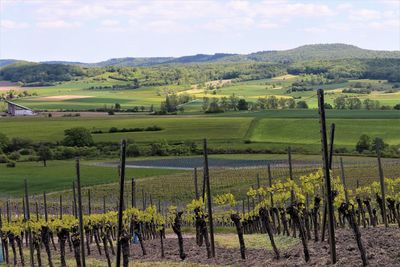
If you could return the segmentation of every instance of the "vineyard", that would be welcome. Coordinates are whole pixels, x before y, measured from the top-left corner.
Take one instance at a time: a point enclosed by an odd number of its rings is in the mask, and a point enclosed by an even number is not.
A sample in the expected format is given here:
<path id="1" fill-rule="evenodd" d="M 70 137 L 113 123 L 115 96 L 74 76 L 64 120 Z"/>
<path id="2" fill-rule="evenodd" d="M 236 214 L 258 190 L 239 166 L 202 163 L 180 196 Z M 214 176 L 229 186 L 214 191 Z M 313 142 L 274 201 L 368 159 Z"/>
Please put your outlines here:
<path id="1" fill-rule="evenodd" d="M 400 190 L 399 161 L 381 159 L 378 145 L 375 157 L 363 164 L 344 162 L 342 158 L 333 156 L 335 125 L 331 126 L 328 139 L 325 121 L 323 90 L 318 93 L 320 112 L 322 162 L 293 161 L 290 148 L 286 160 L 272 161 L 249 167 L 241 166 L 218 167 L 209 165 L 207 139 L 204 140 L 202 168 L 193 168 L 193 174 L 186 172 L 176 174 L 174 180 L 165 179 L 161 185 L 150 180 L 138 181 L 126 178 L 126 142 L 122 140 L 120 161 L 117 168 L 120 181 L 118 185 L 110 185 L 102 188 L 81 186 L 81 161 L 76 159 L 76 179 L 71 179 L 72 189 L 59 193 L 44 193 L 41 197 L 29 195 L 29 178 L 20 189 L 25 192 L 22 198 L 11 198 L 3 202 L 0 211 L 0 220 L 2 252 L 7 265 L 32 266 L 177 266 L 183 261 L 187 266 L 218 265 L 262 266 L 292 266 L 336 264 L 340 266 L 400 266 L 399 242 L 400 232 Z"/>

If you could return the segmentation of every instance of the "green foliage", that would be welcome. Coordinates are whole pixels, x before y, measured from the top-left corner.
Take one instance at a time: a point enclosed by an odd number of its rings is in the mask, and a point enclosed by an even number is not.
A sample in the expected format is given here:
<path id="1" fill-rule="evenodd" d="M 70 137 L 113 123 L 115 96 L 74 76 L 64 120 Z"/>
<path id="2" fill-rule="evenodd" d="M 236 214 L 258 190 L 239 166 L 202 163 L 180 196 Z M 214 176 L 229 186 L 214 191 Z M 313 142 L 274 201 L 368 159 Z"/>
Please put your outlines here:
<path id="1" fill-rule="evenodd" d="M 308 103 L 307 105 L 306 101 L 298 101 L 296 104 L 296 108 L 301 109 L 308 109 Z"/>
<path id="2" fill-rule="evenodd" d="M 0 70 L 0 75 L 1 79 L 7 80 L 15 82 L 31 83 L 36 82 L 49 82 L 68 81 L 73 79 L 76 77 L 82 77 L 88 74 L 83 68 L 76 66 L 71 65 L 55 64 L 40 64 L 30 63 L 28 64 L 18 64 L 10 65 L 5 67 Z"/>
<path id="3" fill-rule="evenodd" d="M 368 135 L 362 134 L 364 135 L 361 135 L 358 142 L 357 141 L 356 150 L 357 152 L 361 153 L 366 150 L 370 150 L 371 146 L 371 139 Z"/>
<path id="4" fill-rule="evenodd" d="M 73 128 L 64 130 L 64 134 L 65 136 L 63 141 L 64 145 L 69 146 L 78 146 L 76 147 L 90 146 L 94 144 L 94 142 L 91 134 L 89 130 L 83 127 L 77 127 Z"/>
<path id="5" fill-rule="evenodd" d="M 3 152 L 5 148 L 7 148 L 10 142 L 8 137 L 3 133 L 0 132 L 0 153 L 2 150 Z"/>

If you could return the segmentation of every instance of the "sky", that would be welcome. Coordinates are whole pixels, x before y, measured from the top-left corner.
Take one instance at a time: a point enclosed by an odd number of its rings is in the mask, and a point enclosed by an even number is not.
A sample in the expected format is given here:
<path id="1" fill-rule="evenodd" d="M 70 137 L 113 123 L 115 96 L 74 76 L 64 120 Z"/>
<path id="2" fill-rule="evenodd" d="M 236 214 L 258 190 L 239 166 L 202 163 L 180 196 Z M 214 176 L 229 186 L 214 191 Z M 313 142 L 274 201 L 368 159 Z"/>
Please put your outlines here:
<path id="1" fill-rule="evenodd" d="M 238 53 L 242 54 L 260 51 L 289 49 L 306 44 L 323 43 L 348 43 L 367 49 L 388 50 L 400 50 L 400 0 L 324 0 L 304 0 L 300 1 L 290 0 L 242 1 L 232 0 L 209 1 L 197 0 L 193 1 L 185 0 L 144 1 L 124 0 L 0 0 L 0 59 L 21 59 L 33 61 L 60 60 L 87 62 L 96 62 L 110 58 L 127 57 L 181 56 L 202 53 L 208 54 L 219 53 Z"/>

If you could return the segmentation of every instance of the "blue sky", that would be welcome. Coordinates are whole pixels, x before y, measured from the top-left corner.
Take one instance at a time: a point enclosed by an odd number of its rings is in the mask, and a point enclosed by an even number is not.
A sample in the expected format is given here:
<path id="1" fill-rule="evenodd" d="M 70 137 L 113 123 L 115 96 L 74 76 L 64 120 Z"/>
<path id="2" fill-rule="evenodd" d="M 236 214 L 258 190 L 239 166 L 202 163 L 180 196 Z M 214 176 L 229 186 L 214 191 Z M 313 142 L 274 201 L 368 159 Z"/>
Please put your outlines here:
<path id="1" fill-rule="evenodd" d="M 291 1 L 279 0 L 257 1 L 236 1 L 232 0 L 218 1 L 186 0 L 172 1 L 83 0 L 0 0 L 0 58 L 12 58 L 36 61 L 53 60 L 64 60 L 92 62 L 118 57 L 171 56 L 180 56 L 201 53 L 246 53 L 264 50 L 282 50 L 313 43 L 347 43 L 370 49 L 389 50 L 400 50 L 400 0 L 389 0 L 317 1 L 313 0 Z"/>

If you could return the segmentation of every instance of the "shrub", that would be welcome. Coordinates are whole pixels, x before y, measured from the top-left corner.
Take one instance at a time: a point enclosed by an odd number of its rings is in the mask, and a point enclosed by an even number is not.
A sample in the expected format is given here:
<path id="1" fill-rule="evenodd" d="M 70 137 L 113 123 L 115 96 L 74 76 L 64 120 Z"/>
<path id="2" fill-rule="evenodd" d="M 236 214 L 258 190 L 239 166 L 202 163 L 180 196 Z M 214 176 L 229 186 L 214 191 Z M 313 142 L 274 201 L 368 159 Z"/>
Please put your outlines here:
<path id="1" fill-rule="evenodd" d="M 20 158 L 20 154 L 19 153 L 15 151 L 15 152 L 10 153 L 8 157 L 10 160 L 14 160 L 15 161 L 19 159 Z"/>
<path id="2" fill-rule="evenodd" d="M 16 167 L 16 163 L 13 161 L 9 161 L 6 165 L 6 167 L 11 168 L 12 168 Z"/>
<path id="3" fill-rule="evenodd" d="M 127 149 L 126 153 L 128 157 L 136 157 L 141 155 L 141 152 L 139 146 L 136 144 L 129 144 L 127 148 Z"/>
<path id="4" fill-rule="evenodd" d="M 5 163 L 9 162 L 9 161 L 8 157 L 4 154 L 0 154 L 0 163 Z"/>

